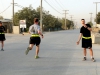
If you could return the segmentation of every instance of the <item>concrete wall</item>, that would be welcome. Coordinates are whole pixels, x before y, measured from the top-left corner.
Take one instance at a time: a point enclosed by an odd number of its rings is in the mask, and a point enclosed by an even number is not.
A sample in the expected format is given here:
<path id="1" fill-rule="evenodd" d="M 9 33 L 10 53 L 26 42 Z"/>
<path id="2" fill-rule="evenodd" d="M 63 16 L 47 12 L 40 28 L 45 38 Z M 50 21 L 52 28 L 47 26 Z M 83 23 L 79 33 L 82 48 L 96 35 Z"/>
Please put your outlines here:
<path id="1" fill-rule="evenodd" d="M 92 33 L 91 35 L 92 39 L 92 43 L 95 44 L 100 44 L 100 33 Z"/>
<path id="2" fill-rule="evenodd" d="M 19 34 L 20 33 L 19 26 L 13 26 L 13 34 Z"/>

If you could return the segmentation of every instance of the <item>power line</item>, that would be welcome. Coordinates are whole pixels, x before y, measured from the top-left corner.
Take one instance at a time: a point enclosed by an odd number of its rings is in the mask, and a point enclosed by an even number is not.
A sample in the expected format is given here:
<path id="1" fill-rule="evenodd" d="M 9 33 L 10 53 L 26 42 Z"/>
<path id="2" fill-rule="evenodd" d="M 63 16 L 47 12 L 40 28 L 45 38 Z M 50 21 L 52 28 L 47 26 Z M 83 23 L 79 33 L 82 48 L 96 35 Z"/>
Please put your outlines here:
<path id="1" fill-rule="evenodd" d="M 62 4 L 63 3 L 59 0 L 59 2 L 65 7 L 67 7 L 63 5 L 65 4 Z"/>
<path id="2" fill-rule="evenodd" d="M 11 5 L 9 5 L 5 10 L 0 13 L 0 14 L 6 11 Z"/>
<path id="3" fill-rule="evenodd" d="M 62 8 L 63 10 L 63 8 L 57 0 L 55 0 L 60 6 Z"/>
<path id="4" fill-rule="evenodd" d="M 52 4 L 53 7 L 58 8 L 57 4 L 56 5 L 55 0 L 51 1 L 49 0 L 50 4 Z M 62 8 L 61 7 L 61 9 L 62 9 Z M 60 9 L 58 9 L 58 10 L 59 10 Z"/>
<path id="5" fill-rule="evenodd" d="M 58 9 L 62 10 L 62 8 L 61 7 L 60 8 L 58 6 L 61 6 L 59 5 L 60 4 L 55 1 L 55 0 L 49 1 L 51 5 L 52 4 L 52 6 Z M 57 6 L 58 5 L 58 6 Z"/>
<path id="6" fill-rule="evenodd" d="M 44 0 L 47 4 L 53 8 L 54 10 L 60 14 L 63 14 L 58 11 L 51 5 L 45 0 Z"/>

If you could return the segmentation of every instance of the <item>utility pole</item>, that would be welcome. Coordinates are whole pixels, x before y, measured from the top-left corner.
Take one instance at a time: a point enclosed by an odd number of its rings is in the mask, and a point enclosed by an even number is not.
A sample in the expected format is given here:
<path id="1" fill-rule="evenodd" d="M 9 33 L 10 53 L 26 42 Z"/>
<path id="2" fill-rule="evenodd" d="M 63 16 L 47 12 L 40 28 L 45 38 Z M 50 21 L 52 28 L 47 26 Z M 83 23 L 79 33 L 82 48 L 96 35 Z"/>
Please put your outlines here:
<path id="1" fill-rule="evenodd" d="M 72 21 L 73 15 L 70 15 L 71 17 L 70 16 L 71 20 L 71 27 L 72 25 Z"/>
<path id="2" fill-rule="evenodd" d="M 12 34 L 13 32 L 14 21 L 14 0 L 12 0 L 13 4 L 12 2 L 12 19 L 13 17 L 12 22 Z"/>
<path id="3" fill-rule="evenodd" d="M 42 20 L 42 0 L 41 1 L 41 2 L 40 6 L 41 4 L 40 9 L 40 22 L 41 32 L 43 32 Z"/>
<path id="4" fill-rule="evenodd" d="M 14 4 L 18 4 L 13 2 L 15 1 L 13 0 L 12 1 L 12 19 L 13 17 L 12 22 L 12 32 L 13 34 L 13 30 L 14 22 Z"/>
<path id="5" fill-rule="evenodd" d="M 76 27 L 76 21 L 75 20 L 77 19 L 72 19 L 73 23 L 73 29 L 77 28 Z"/>
<path id="6" fill-rule="evenodd" d="M 76 24 L 76 28 L 78 28 L 77 25 L 77 21 Z"/>
<path id="7" fill-rule="evenodd" d="M 64 15 L 65 13 L 65 31 L 67 29 L 66 24 L 66 14 L 69 14 L 66 12 L 70 10 L 63 10 L 65 11 Z"/>
<path id="8" fill-rule="evenodd" d="M 71 20 L 72 22 L 73 15 L 69 15 L 71 16 Z"/>
<path id="9" fill-rule="evenodd" d="M 90 15 L 90 21 L 92 24 L 92 14 L 94 13 L 89 13 Z"/>
<path id="10" fill-rule="evenodd" d="M 100 3 L 100 2 L 94 2 L 96 5 L 96 27 L 97 25 L 97 4 Z"/>

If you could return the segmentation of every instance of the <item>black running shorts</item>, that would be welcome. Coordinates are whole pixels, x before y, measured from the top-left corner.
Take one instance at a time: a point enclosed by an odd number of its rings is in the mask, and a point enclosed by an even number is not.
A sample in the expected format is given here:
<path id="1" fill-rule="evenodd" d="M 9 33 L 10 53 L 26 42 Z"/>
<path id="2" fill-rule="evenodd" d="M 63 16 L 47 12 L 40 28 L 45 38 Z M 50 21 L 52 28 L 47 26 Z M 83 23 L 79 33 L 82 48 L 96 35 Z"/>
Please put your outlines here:
<path id="1" fill-rule="evenodd" d="M 5 41 L 6 40 L 5 35 L 6 34 L 0 34 L 0 41 Z"/>
<path id="2" fill-rule="evenodd" d="M 92 39 L 86 39 L 82 38 L 82 48 L 90 48 L 88 49 L 92 48 Z"/>
<path id="3" fill-rule="evenodd" d="M 41 40 L 40 37 L 30 37 L 30 39 L 29 44 L 33 44 L 37 46 L 40 45 Z"/>

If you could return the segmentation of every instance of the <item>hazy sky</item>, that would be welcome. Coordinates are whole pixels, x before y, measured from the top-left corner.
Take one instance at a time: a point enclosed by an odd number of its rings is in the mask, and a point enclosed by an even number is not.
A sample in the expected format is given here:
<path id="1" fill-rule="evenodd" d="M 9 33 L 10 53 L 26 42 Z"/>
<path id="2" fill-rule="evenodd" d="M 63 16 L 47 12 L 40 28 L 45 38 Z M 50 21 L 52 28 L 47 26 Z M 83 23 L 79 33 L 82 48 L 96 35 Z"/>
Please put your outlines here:
<path id="1" fill-rule="evenodd" d="M 85 20 L 86 18 L 86 22 L 90 21 L 90 14 L 88 13 L 93 13 L 92 17 L 92 21 L 94 21 L 95 16 L 96 12 L 96 4 L 92 3 L 95 2 L 100 2 L 100 0 L 43 0 L 43 8 L 48 11 L 50 12 L 50 14 L 54 15 L 56 17 L 62 18 L 66 16 L 63 14 L 65 12 L 62 10 L 70 10 L 66 13 L 68 13 L 66 17 L 66 18 L 70 19 L 70 15 L 73 15 L 73 19 L 76 23 L 77 22 L 78 25 L 82 25 L 80 23 L 80 19 L 84 18 Z M 12 6 L 9 5 L 11 5 L 12 1 L 13 0 L 0 0 L 0 15 L 4 17 L 5 18 L 11 18 L 12 16 Z M 16 4 L 17 2 L 17 4 L 22 6 L 24 7 L 28 7 L 29 5 L 33 5 L 32 6 L 35 10 L 39 5 L 40 7 L 40 1 L 42 0 L 14 0 Z M 21 7 L 15 6 L 15 12 L 17 12 L 17 11 L 22 9 Z M 98 3 L 98 13 L 100 10 L 100 3 Z M 5 10 L 8 6 L 10 6 L 6 11 L 2 13 L 1 12 Z M 50 4 L 45 3 L 47 2 Z"/>

